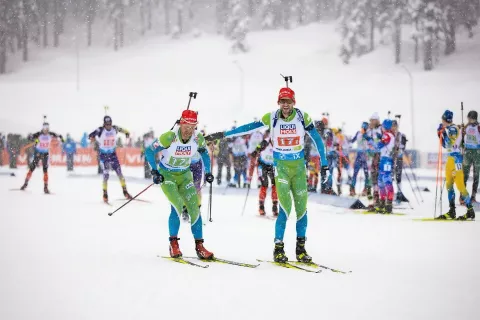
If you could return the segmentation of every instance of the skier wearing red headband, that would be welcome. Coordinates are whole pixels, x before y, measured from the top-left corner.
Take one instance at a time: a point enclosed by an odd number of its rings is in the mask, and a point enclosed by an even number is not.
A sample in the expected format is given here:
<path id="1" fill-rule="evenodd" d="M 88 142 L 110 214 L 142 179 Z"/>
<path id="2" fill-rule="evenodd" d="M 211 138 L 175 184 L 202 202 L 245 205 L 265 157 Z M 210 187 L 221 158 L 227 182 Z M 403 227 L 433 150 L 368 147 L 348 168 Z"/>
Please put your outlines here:
<path id="1" fill-rule="evenodd" d="M 163 134 L 157 139 L 144 151 L 152 170 L 153 182 L 160 185 L 171 206 L 171 211 L 169 219 L 170 245 L 170 256 L 176 258 L 182 257 L 178 242 L 178 234 L 180 226 L 180 216 L 184 204 L 187 208 L 191 224 L 191 229 L 195 242 L 195 247 L 198 257 L 202 259 L 213 259 L 213 253 L 207 250 L 203 245 L 202 219 L 199 208 L 199 201 L 190 168 L 191 160 L 198 151 L 203 161 L 206 174 L 205 179 L 208 183 L 212 183 L 214 178 L 210 171 L 210 159 L 203 135 L 195 129 L 197 125 L 197 112 L 190 110 L 184 110 L 182 114 L 178 127 Z M 162 151 L 162 157 L 158 166 L 155 160 L 155 153 Z"/>

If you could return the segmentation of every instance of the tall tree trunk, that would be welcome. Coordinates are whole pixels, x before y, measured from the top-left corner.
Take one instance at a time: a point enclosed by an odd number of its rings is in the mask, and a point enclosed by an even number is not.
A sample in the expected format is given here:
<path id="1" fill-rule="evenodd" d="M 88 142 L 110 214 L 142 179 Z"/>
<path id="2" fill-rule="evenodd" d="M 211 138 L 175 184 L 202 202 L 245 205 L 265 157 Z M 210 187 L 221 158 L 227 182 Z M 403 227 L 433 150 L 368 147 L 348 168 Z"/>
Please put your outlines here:
<path id="1" fill-rule="evenodd" d="M 152 4 L 152 0 L 147 0 L 148 7 L 147 8 L 147 26 L 148 30 L 151 30 L 152 28 L 152 9 L 153 11 Z"/>
<path id="2" fill-rule="evenodd" d="M 414 62 L 417 63 L 419 62 L 419 47 L 418 30 L 418 18 L 416 18 L 415 21 L 415 29 L 416 35 L 414 38 L 415 45 L 414 46 Z"/>
<path id="3" fill-rule="evenodd" d="M 113 36 L 114 44 L 114 50 L 117 51 L 118 51 L 119 43 L 119 19 L 120 18 L 116 17 L 114 19 L 114 38 Z"/>
<path id="4" fill-rule="evenodd" d="M 123 47 L 124 45 L 124 32 L 125 14 L 125 7 L 123 3 L 123 1 L 120 1 L 120 5 L 119 24 L 119 31 L 120 43 L 120 47 Z"/>
<path id="5" fill-rule="evenodd" d="M 179 33 L 183 33 L 183 25 L 182 14 L 182 10 L 178 9 L 177 12 L 177 25 L 179 30 L 178 31 Z"/>
<path id="6" fill-rule="evenodd" d="M 428 40 L 424 41 L 424 70 L 428 71 L 433 69 L 433 40 L 431 36 Z"/>
<path id="7" fill-rule="evenodd" d="M 375 17 L 374 8 L 370 7 L 369 9 L 370 13 L 370 49 L 371 53 L 374 49 L 375 45 Z"/>
<path id="8" fill-rule="evenodd" d="M 453 9 L 451 6 L 447 6 L 446 10 L 447 12 L 446 16 L 445 35 L 445 55 L 448 55 L 454 52 L 456 48 L 455 29 L 455 17 Z"/>
<path id="9" fill-rule="evenodd" d="M 164 2 L 165 8 L 165 34 L 170 34 L 170 0 L 165 0 L 165 4 Z"/>
<path id="10" fill-rule="evenodd" d="M 324 3 L 323 4 L 323 0 L 315 0 L 315 19 L 316 21 L 320 21 L 322 19 L 323 15 L 324 8 L 322 7 Z"/>
<path id="11" fill-rule="evenodd" d="M 87 20 L 87 45 L 90 47 L 92 43 L 92 29 L 93 19 L 89 18 L 91 19 Z"/>
<path id="12" fill-rule="evenodd" d="M 394 31 L 395 51 L 395 63 L 398 64 L 401 62 L 401 26 L 402 16 L 400 15 L 396 18 L 394 22 L 394 26 L 395 30 Z"/>
<path id="13" fill-rule="evenodd" d="M 53 25 L 54 47 L 58 47 L 59 45 L 60 24 L 59 17 L 59 0 L 53 0 L 53 14 L 54 18 Z"/>
<path id="14" fill-rule="evenodd" d="M 299 0 L 298 8 L 299 6 L 298 15 L 298 20 L 297 20 L 299 25 L 303 25 L 305 22 L 306 9 L 306 5 L 305 1 L 307 0 Z"/>
<path id="15" fill-rule="evenodd" d="M 142 36 L 146 35 L 145 34 L 145 0 L 139 0 L 140 19 L 140 31 Z"/>
<path id="16" fill-rule="evenodd" d="M 290 29 L 290 21 L 291 5 L 290 0 L 281 0 L 282 20 L 282 24 L 284 29 Z"/>
<path id="17" fill-rule="evenodd" d="M 22 22 L 22 26 L 21 30 L 22 34 L 23 52 L 23 61 L 28 61 L 28 45 L 29 25 L 29 16 L 30 18 L 29 6 L 26 0 L 23 0 L 23 11 L 24 19 Z"/>
<path id="18" fill-rule="evenodd" d="M 41 18 L 42 20 L 43 42 L 43 47 L 47 47 L 48 45 L 48 7 L 49 1 L 45 0 L 43 2 L 42 0 L 43 14 Z"/>
<path id="19" fill-rule="evenodd" d="M 6 56 L 7 48 L 7 42 L 6 15 L 6 10 L 3 10 L 3 12 L 0 12 L 0 74 L 2 74 L 6 73 L 6 69 L 7 55 Z M 3 7 L 6 9 L 4 5 Z"/>

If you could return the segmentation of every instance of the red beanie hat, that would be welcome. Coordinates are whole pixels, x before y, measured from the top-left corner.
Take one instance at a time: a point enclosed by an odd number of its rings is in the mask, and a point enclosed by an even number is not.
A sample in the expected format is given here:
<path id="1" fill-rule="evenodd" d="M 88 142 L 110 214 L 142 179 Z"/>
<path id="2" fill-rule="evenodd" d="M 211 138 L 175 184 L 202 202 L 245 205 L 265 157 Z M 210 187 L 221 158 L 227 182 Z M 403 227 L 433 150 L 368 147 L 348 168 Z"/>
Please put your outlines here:
<path id="1" fill-rule="evenodd" d="M 182 113 L 181 119 L 180 120 L 180 124 L 196 124 L 198 123 L 197 118 L 197 112 L 190 110 L 184 110 Z"/>
<path id="2" fill-rule="evenodd" d="M 283 87 L 285 88 L 281 88 L 279 92 L 277 104 L 281 99 L 283 99 L 287 98 L 292 100 L 295 104 L 296 103 L 295 98 L 295 92 L 291 89 L 287 87 Z"/>

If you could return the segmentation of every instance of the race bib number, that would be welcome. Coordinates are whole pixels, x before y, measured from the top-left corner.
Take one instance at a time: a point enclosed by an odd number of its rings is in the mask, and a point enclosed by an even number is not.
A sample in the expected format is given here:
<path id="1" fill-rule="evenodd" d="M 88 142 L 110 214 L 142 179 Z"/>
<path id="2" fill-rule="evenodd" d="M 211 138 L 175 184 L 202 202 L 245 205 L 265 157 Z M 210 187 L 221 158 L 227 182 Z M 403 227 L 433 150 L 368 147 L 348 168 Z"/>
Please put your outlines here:
<path id="1" fill-rule="evenodd" d="M 102 146 L 107 147 L 111 147 L 115 146 L 115 140 L 113 139 L 105 139 L 104 141 L 104 145 Z"/>
<path id="2" fill-rule="evenodd" d="M 383 169 L 383 171 L 387 172 L 391 172 L 392 171 L 392 167 L 391 164 L 384 164 Z"/>
<path id="3" fill-rule="evenodd" d="M 296 137 L 277 137 L 277 139 L 278 145 L 283 147 L 290 146 L 298 146 L 300 143 L 300 137 L 298 136 Z"/>
<path id="4" fill-rule="evenodd" d="M 179 158 L 171 157 L 168 163 L 168 165 L 169 165 L 173 167 L 188 167 L 190 164 L 190 158 Z"/>
<path id="5" fill-rule="evenodd" d="M 39 148 L 44 149 L 48 149 L 49 147 L 49 143 L 47 142 L 40 142 L 39 144 Z"/>

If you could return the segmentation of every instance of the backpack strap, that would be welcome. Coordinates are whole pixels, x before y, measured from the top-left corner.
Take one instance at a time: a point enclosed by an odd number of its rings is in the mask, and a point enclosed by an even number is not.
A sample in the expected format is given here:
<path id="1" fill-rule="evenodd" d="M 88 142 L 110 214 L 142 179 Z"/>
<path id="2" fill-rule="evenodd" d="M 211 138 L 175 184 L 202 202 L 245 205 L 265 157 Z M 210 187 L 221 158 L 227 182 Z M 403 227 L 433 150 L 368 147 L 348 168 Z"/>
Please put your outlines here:
<path id="1" fill-rule="evenodd" d="M 279 116 L 280 110 L 277 110 L 274 117 L 272 127 L 272 133 L 273 131 L 273 127 L 274 129 L 276 125 L 279 118 Z"/>
<path id="2" fill-rule="evenodd" d="M 297 108 L 295 108 L 295 110 L 304 128 L 305 129 L 306 129 L 305 126 L 305 122 L 304 117 L 301 111 Z"/>

